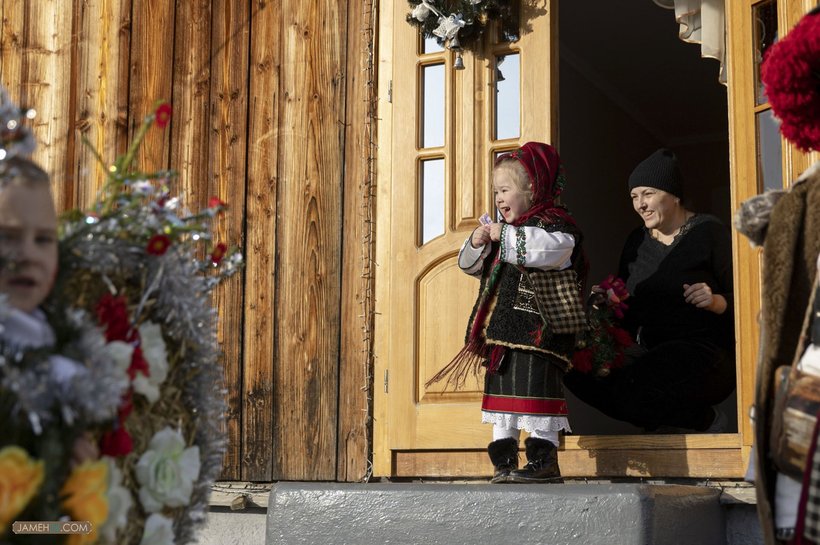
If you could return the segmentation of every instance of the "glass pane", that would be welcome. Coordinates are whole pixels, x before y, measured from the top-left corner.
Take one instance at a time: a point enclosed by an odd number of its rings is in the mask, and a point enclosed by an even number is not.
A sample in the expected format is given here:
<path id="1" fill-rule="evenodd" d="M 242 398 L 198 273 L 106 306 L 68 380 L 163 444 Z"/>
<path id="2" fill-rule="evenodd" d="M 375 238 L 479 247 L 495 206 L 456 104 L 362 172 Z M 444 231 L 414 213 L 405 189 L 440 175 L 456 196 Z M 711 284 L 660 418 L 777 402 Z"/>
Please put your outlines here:
<path id="1" fill-rule="evenodd" d="M 445 69 L 444 64 L 422 66 L 421 76 L 422 82 L 422 102 L 420 107 L 421 113 L 420 117 L 422 126 L 419 132 L 421 141 L 418 145 L 422 148 L 439 147 L 444 145 L 445 129 Z"/>
<path id="2" fill-rule="evenodd" d="M 756 114 L 756 127 L 758 147 L 757 152 L 757 168 L 758 188 L 762 191 L 769 189 L 782 189 L 783 185 L 782 178 L 782 154 L 779 127 L 780 123 L 769 109 Z"/>
<path id="3" fill-rule="evenodd" d="M 520 58 L 518 53 L 497 56 L 495 65 L 496 69 L 495 76 L 496 85 L 495 102 L 496 121 L 495 134 L 495 139 L 517 138 L 520 134 Z"/>
<path id="4" fill-rule="evenodd" d="M 438 44 L 437 40 L 433 37 L 423 38 L 422 49 L 422 53 L 426 54 L 431 53 L 435 53 L 440 52 L 444 50 L 444 48 Z"/>
<path id="5" fill-rule="evenodd" d="M 444 234 L 445 188 L 445 178 L 444 159 L 422 160 L 420 175 L 420 200 L 421 205 L 422 245 L 435 238 Z"/>
<path id="6" fill-rule="evenodd" d="M 509 4 L 510 16 L 506 24 L 497 23 L 495 26 L 497 30 L 496 35 L 496 43 L 509 43 L 516 42 L 520 36 L 520 7 L 521 2 L 510 2 Z M 479 3 L 474 1 L 473 3 Z"/>
<path id="7" fill-rule="evenodd" d="M 756 86 L 756 104 L 762 104 L 766 102 L 765 90 L 760 78 L 760 69 L 762 61 L 767 50 L 777 39 L 777 9 L 775 0 L 768 0 L 755 6 L 753 10 L 755 70 Z"/>

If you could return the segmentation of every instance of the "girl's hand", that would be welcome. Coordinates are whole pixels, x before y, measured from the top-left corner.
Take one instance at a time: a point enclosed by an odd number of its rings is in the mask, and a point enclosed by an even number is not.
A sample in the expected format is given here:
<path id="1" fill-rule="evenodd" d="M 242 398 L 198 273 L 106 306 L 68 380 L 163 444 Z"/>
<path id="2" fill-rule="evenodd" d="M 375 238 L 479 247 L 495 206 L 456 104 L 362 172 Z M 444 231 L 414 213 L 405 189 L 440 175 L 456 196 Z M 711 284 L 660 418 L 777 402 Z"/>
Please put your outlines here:
<path id="1" fill-rule="evenodd" d="M 717 314 L 721 314 L 726 310 L 727 302 L 723 296 L 713 294 L 711 288 L 705 283 L 697 283 L 692 285 L 686 284 L 683 285 L 684 291 L 684 297 L 687 303 L 695 305 L 696 307 L 711 311 Z"/>
<path id="2" fill-rule="evenodd" d="M 489 230 L 489 236 L 491 240 L 496 242 L 500 241 L 502 228 L 502 223 L 492 223 L 487 226 Z"/>
<path id="3" fill-rule="evenodd" d="M 470 243 L 473 248 L 478 248 L 483 246 L 490 242 L 490 229 L 488 225 L 479 225 L 473 232 Z"/>

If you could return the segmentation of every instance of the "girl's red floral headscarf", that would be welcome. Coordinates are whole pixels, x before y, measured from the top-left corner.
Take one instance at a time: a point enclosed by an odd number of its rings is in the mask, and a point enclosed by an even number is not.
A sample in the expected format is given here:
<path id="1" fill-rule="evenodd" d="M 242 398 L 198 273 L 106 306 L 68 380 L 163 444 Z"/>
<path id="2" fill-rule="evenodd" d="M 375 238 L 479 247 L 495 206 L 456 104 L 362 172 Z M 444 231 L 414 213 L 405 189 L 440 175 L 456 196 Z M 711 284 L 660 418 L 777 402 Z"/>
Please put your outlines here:
<path id="1" fill-rule="evenodd" d="M 562 191 L 566 182 L 558 153 L 553 146 L 538 142 L 528 142 L 519 149 L 500 155 L 495 162 L 496 166 L 505 161 L 516 160 L 523 166 L 529 176 L 532 193 L 532 207 L 510 224 L 517 226 L 524 225 L 531 217 L 539 217 L 547 223 L 552 223 L 559 220 L 575 226 L 575 221 L 564 208 L 556 205 L 556 200 Z"/>

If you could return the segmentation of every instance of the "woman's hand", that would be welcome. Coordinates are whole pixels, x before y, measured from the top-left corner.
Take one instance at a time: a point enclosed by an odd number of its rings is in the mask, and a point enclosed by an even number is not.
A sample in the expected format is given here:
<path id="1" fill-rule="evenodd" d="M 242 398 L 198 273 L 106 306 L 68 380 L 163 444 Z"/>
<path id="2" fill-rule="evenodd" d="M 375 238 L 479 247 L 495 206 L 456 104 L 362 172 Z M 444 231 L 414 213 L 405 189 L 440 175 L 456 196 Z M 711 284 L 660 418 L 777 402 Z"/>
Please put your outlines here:
<path id="1" fill-rule="evenodd" d="M 695 305 L 696 307 L 711 311 L 717 314 L 722 314 L 726 309 L 728 305 L 726 299 L 721 295 L 717 294 L 713 294 L 711 288 L 705 283 L 683 284 L 684 291 L 683 295 L 687 303 Z"/>
<path id="2" fill-rule="evenodd" d="M 483 246 L 490 242 L 491 239 L 490 234 L 490 229 L 489 225 L 479 225 L 473 232 L 470 243 L 473 248 L 478 248 Z"/>
<path id="3" fill-rule="evenodd" d="M 607 299 L 606 291 L 598 285 L 593 285 L 589 296 L 586 302 L 587 308 L 594 306 L 594 307 L 598 307 L 602 306 L 606 303 Z"/>

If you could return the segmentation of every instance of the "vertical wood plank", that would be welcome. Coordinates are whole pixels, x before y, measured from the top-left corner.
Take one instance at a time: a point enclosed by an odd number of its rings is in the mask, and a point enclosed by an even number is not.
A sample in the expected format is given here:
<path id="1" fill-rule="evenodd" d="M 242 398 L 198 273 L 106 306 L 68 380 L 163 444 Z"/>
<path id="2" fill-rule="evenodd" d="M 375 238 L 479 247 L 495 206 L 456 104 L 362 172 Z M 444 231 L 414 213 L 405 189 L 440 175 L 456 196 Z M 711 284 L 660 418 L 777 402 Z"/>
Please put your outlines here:
<path id="1" fill-rule="evenodd" d="M 19 100 L 22 90 L 22 78 L 24 14 L 25 0 L 2 0 L 2 33 L 0 37 L 0 81 L 8 90 L 11 95 L 12 100 Z"/>
<path id="2" fill-rule="evenodd" d="M 130 42 L 130 0 L 86 0 L 78 3 L 76 14 L 78 22 L 78 29 L 75 42 L 77 71 L 77 112 L 75 121 L 76 137 L 72 169 L 74 179 L 78 180 L 78 204 L 84 208 L 92 205 L 98 192 L 104 184 L 106 174 L 103 166 L 99 165 L 91 150 L 81 142 L 81 136 L 85 136 L 101 156 L 106 164 L 110 165 L 120 153 L 124 153 L 127 137 L 128 83 L 129 74 L 128 69 Z"/>
<path id="3" fill-rule="evenodd" d="M 133 3 L 132 20 L 130 70 L 129 116 L 128 123 L 130 140 L 141 124 L 144 118 L 154 110 L 156 102 L 162 100 L 170 100 L 172 96 L 172 82 L 174 46 L 174 0 L 140 0 Z M 169 143 L 171 131 L 154 126 L 147 133 L 137 158 L 137 163 L 141 170 L 149 171 L 167 168 L 170 154 Z M 175 122 L 172 117 L 171 128 Z"/>
<path id="4" fill-rule="evenodd" d="M 175 26 L 174 68 L 172 101 L 174 109 L 171 136 L 171 166 L 180 172 L 177 180 L 179 192 L 185 196 L 185 204 L 195 211 L 207 206 L 210 170 L 209 149 L 210 125 L 211 33 L 211 0 L 191 0 L 176 4 L 175 20 L 185 22 Z"/>
<path id="5" fill-rule="evenodd" d="M 244 361 L 242 409 L 242 479 L 247 480 L 271 480 L 273 452 L 278 446 L 274 441 L 274 361 L 276 353 L 275 329 L 277 304 L 275 299 L 277 276 L 276 260 L 277 240 L 277 173 L 278 163 L 282 12 L 280 5 L 264 0 L 256 0 L 251 17 L 247 194 L 246 217 L 247 221 L 245 295 Z"/>
<path id="6" fill-rule="evenodd" d="M 347 25 L 345 83 L 346 87 L 344 163 L 344 198 L 341 309 L 341 333 L 339 387 L 339 429 L 337 481 L 357 481 L 367 477 L 370 442 L 369 431 L 369 388 L 372 363 L 372 335 L 373 323 L 372 272 L 370 268 L 373 247 L 372 232 L 372 207 L 374 184 L 371 162 L 374 154 L 371 144 L 374 129 L 370 118 L 375 82 L 371 56 L 374 52 L 374 21 L 371 1 L 347 3 Z"/>
<path id="7" fill-rule="evenodd" d="M 329 0 L 286 0 L 281 3 L 284 15 L 281 128 L 279 155 L 279 201 L 281 222 L 278 227 L 278 249 L 282 265 L 277 279 L 278 303 L 278 334 L 274 397 L 277 419 L 274 435 L 276 447 L 273 479 L 335 480 L 336 474 L 336 439 L 337 435 L 341 221 L 342 156 L 344 87 L 341 83 L 340 68 L 343 64 L 341 11 L 345 4 Z"/>
<path id="8" fill-rule="evenodd" d="M 208 192 L 229 204 L 229 213 L 219 218 L 214 241 L 244 247 L 243 232 L 245 219 L 248 97 L 248 74 L 250 19 L 250 0 L 213 0 L 211 4 L 212 14 L 211 32 L 210 145 L 210 183 Z M 229 406 L 228 427 L 230 443 L 225 475 L 235 475 L 241 451 L 238 441 L 240 434 L 241 383 L 243 360 L 242 344 L 243 272 L 234 276 L 215 290 L 214 302 L 219 312 L 218 337 L 222 345 Z M 270 457 L 270 445 L 264 455 Z"/>
<path id="9" fill-rule="evenodd" d="M 52 187 L 58 212 L 76 206 L 76 182 L 70 175 L 68 151 L 73 142 L 71 131 L 74 107 L 71 98 L 71 53 L 73 10 L 71 0 L 43 0 L 35 5 L 31 3 L 25 4 L 21 73 L 22 91 L 16 99 L 22 104 L 36 108 L 38 114 L 31 126 L 37 140 L 37 148 L 32 158 L 52 176 Z"/>

